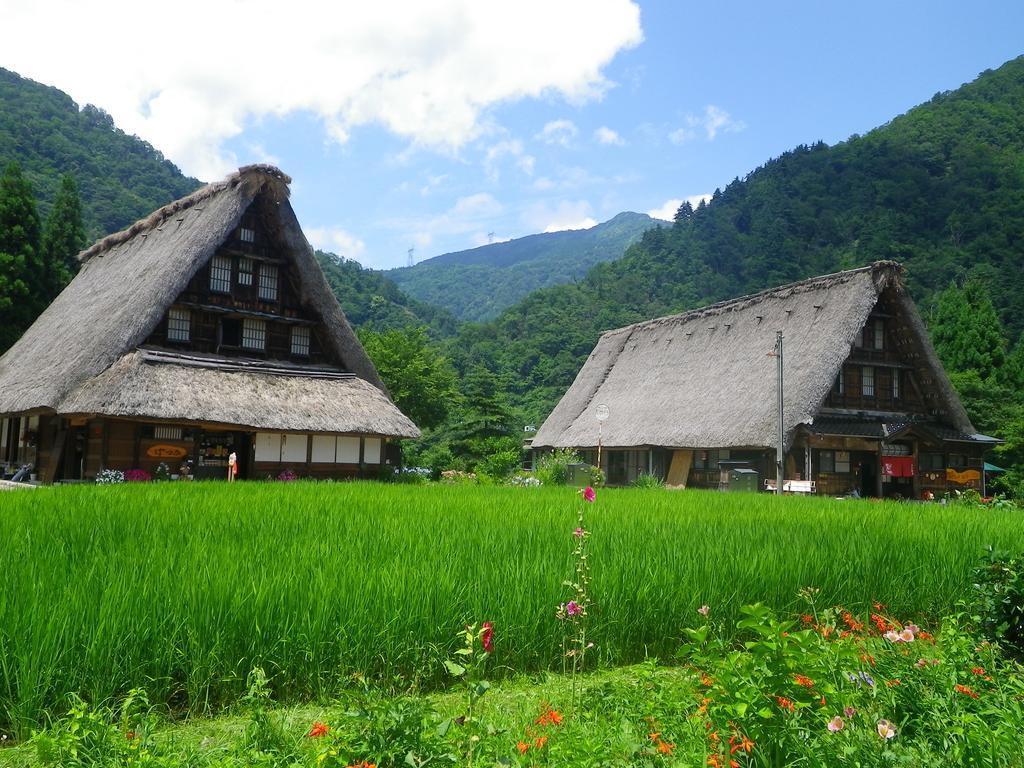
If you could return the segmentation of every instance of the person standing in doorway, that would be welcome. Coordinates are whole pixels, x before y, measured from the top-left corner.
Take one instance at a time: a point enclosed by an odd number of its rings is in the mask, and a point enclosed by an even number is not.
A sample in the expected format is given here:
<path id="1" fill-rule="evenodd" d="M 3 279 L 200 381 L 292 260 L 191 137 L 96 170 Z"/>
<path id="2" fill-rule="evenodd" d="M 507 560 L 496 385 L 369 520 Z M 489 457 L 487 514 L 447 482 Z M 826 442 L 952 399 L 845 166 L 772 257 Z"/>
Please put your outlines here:
<path id="1" fill-rule="evenodd" d="M 227 478 L 229 482 L 233 482 L 237 474 L 237 456 L 235 452 L 231 452 L 228 457 L 228 476 Z"/>

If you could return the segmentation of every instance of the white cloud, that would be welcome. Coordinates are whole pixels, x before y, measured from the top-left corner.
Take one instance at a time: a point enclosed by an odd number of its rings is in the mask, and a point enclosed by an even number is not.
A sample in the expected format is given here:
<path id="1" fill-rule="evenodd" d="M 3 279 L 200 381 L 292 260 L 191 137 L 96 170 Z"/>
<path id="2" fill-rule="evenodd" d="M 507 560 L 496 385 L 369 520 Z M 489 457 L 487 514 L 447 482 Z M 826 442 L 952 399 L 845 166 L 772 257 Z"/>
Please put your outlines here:
<path id="1" fill-rule="evenodd" d="M 603 125 L 594 131 L 594 137 L 600 144 L 609 145 L 621 146 L 625 144 L 624 139 L 614 130 Z"/>
<path id="2" fill-rule="evenodd" d="M 0 0 L 5 31 L 0 65 L 68 92 L 80 103 L 93 103 L 109 111 L 120 127 L 149 141 L 188 173 L 209 179 L 221 176 L 239 161 L 222 146 L 255 119 L 306 111 L 320 118 L 329 136 L 343 143 L 359 125 L 378 124 L 418 145 L 454 149 L 479 136 L 493 106 L 522 99 L 555 96 L 576 104 L 599 96 L 610 86 L 601 71 L 620 50 L 641 43 L 640 10 L 632 0 L 522 0 L 516 3 L 484 3 L 477 0 L 382 0 L 372 3 L 335 3 L 324 0 L 297 0 L 284 6 L 273 0 L 213 3 L 202 0 L 179 0 L 173 10 L 126 0 L 29 2 Z M 579 34 L 579 22 L 586 18 L 586 34 Z"/>
<path id="3" fill-rule="evenodd" d="M 533 232 L 552 232 L 573 229 L 585 229 L 594 226 L 599 222 L 593 218 L 591 205 L 585 200 L 572 201 L 564 200 L 551 205 L 547 203 L 537 203 L 528 207 L 524 212 L 522 219 L 524 225 L 527 230 Z"/>
<path id="4" fill-rule="evenodd" d="M 568 147 L 578 133 L 578 129 L 573 122 L 567 119 L 558 119 L 546 123 L 542 130 L 534 137 L 547 144 Z"/>
<path id="5" fill-rule="evenodd" d="M 532 175 L 535 164 L 535 158 L 531 155 L 525 153 L 523 143 L 517 139 L 511 139 L 498 142 L 487 149 L 484 161 L 484 168 L 490 180 L 497 181 L 500 177 L 500 165 L 504 158 L 509 157 L 513 158 L 517 167 L 527 175 Z"/>
<path id="6" fill-rule="evenodd" d="M 647 214 L 653 218 L 668 221 L 674 221 L 675 215 L 679 208 L 683 203 L 685 199 L 670 199 L 658 207 L 647 211 Z M 711 200 L 712 194 L 689 195 L 685 200 L 689 202 L 693 208 L 697 208 L 701 201 L 707 202 Z"/>
<path id="7" fill-rule="evenodd" d="M 365 242 L 340 227 L 305 227 L 304 231 L 308 239 L 313 246 L 321 250 L 332 252 L 350 259 L 359 260 L 365 252 Z"/>
<path id="8" fill-rule="evenodd" d="M 720 132 L 736 133 L 746 129 L 746 124 L 742 121 L 733 119 L 728 112 L 715 105 L 707 105 L 701 116 L 687 115 L 685 119 L 685 125 L 669 133 L 669 140 L 678 145 L 697 138 L 702 131 L 707 141 L 713 141 Z"/>
<path id="9" fill-rule="evenodd" d="M 486 233 L 490 231 L 490 223 L 504 212 L 504 206 L 490 194 L 481 192 L 459 198 L 448 210 L 436 216 L 424 217 L 399 218 L 381 222 L 384 227 L 398 231 L 401 237 L 412 244 L 418 249 L 426 249 L 438 238 L 472 235 L 475 243 L 482 235 L 486 239 Z M 417 261 L 426 258 L 425 254 L 417 257 Z"/>

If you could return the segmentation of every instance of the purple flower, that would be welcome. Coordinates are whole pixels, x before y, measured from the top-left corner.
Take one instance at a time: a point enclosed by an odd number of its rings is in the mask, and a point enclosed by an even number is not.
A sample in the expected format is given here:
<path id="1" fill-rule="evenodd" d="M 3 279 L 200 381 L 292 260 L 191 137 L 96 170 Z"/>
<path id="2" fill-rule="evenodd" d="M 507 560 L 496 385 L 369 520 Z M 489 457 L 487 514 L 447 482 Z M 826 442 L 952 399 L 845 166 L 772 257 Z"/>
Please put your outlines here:
<path id="1" fill-rule="evenodd" d="M 572 600 L 565 604 L 565 608 L 566 614 L 570 616 L 574 616 L 582 613 L 582 609 L 576 601 Z"/>

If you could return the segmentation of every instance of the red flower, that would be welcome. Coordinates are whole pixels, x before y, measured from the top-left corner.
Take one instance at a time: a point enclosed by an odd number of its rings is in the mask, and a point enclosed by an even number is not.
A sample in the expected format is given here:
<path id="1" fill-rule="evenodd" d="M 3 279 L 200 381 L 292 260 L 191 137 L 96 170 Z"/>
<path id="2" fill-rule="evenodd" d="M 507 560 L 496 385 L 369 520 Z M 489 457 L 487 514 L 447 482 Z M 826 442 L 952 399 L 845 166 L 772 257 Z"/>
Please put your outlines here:
<path id="1" fill-rule="evenodd" d="M 791 713 L 795 711 L 795 706 L 793 702 L 787 698 L 780 696 L 775 696 L 777 702 L 781 708 Z"/>
<path id="2" fill-rule="evenodd" d="M 978 699 L 979 695 L 967 686 L 959 684 L 958 683 L 955 687 L 956 692 L 960 693 L 974 699 Z"/>
<path id="3" fill-rule="evenodd" d="M 325 736 L 329 733 L 329 727 L 324 723 L 316 721 L 307 735 L 310 738 L 317 738 Z"/>
<path id="4" fill-rule="evenodd" d="M 484 651 L 488 653 L 493 653 L 493 626 L 492 622 L 484 622 L 482 626 L 481 639 Z"/>
<path id="5" fill-rule="evenodd" d="M 794 676 L 794 683 L 805 688 L 809 689 L 813 688 L 814 684 L 813 680 L 803 675 L 798 674 Z"/>
<path id="6" fill-rule="evenodd" d="M 975 666 L 977 667 L 972 667 L 971 672 L 976 675 L 980 676 L 984 676 L 985 672 L 984 668 Z"/>
<path id="7" fill-rule="evenodd" d="M 582 492 L 583 498 L 588 502 L 592 502 L 595 500 L 596 496 L 594 489 L 590 486 L 587 486 Z"/>

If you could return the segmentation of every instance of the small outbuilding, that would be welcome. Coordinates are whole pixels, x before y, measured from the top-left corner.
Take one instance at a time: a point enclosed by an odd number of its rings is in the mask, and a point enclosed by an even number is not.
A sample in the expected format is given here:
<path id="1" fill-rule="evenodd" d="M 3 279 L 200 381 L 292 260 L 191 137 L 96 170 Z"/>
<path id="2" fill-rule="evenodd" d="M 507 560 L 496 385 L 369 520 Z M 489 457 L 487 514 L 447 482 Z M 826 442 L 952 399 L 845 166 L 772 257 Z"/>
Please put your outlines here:
<path id="1" fill-rule="evenodd" d="M 999 440 L 976 433 L 935 352 L 914 303 L 904 288 L 901 265 L 883 260 L 865 267 L 810 279 L 680 314 L 648 321 L 604 333 L 568 391 L 532 439 L 533 449 L 574 448 L 596 464 L 598 443 L 602 443 L 601 467 L 610 484 L 628 484 L 644 473 L 656 475 L 671 485 L 716 488 L 722 483 L 721 466 L 741 463 L 772 483 L 776 476 L 778 417 L 775 346 L 777 331 L 784 336 L 784 474 L 791 487 L 820 493 L 919 498 L 967 487 L 981 489 L 984 452 Z M 596 418 L 601 405 L 606 421 Z"/>
<path id="2" fill-rule="evenodd" d="M 229 457 L 234 453 L 240 478 L 274 477 L 285 471 L 312 478 L 374 475 L 395 458 L 394 440 L 417 437 L 420 431 L 395 405 L 337 303 L 288 202 L 290 178 L 272 165 L 247 166 L 223 180 L 167 205 L 123 231 L 104 238 L 80 254 L 81 269 L 74 279 L 0 361 L 0 462 L 10 467 L 29 462 L 43 481 L 92 479 L 101 469 L 158 471 L 210 479 L 227 477 Z"/>

